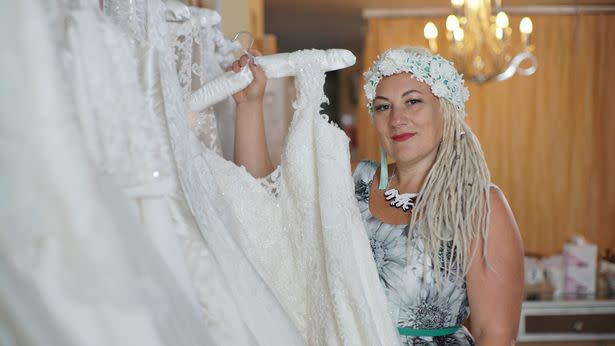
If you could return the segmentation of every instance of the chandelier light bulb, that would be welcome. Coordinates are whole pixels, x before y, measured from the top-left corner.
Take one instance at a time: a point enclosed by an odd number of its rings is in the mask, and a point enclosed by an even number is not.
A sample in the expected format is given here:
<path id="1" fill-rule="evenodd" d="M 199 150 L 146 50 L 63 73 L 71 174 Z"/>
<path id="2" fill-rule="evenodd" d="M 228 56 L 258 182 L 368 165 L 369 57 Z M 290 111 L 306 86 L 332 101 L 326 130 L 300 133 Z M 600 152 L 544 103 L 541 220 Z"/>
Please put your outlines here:
<path id="1" fill-rule="evenodd" d="M 536 48 L 532 43 L 533 22 L 529 17 L 523 17 L 519 25 L 521 47 L 512 42 L 513 24 L 508 14 L 502 9 L 502 0 L 450 0 L 453 8 L 446 18 L 444 35 L 449 49 L 453 55 L 452 59 L 457 66 L 461 66 L 460 72 L 467 76 L 468 80 L 478 84 L 482 84 L 492 81 L 504 81 L 516 74 L 526 76 L 532 75 L 536 71 L 537 65 L 537 60 L 533 52 Z M 429 22 L 425 25 L 423 33 L 429 44 L 429 48 L 432 53 L 436 54 L 438 50 L 438 30 L 433 22 Z M 487 49 L 482 49 L 486 42 Z"/>
<path id="2" fill-rule="evenodd" d="M 463 41 L 464 37 L 464 30 L 460 28 L 457 28 L 453 33 L 453 34 L 455 41 L 459 42 Z"/>
<path id="3" fill-rule="evenodd" d="M 505 12 L 501 11 L 497 14 L 495 21 L 497 27 L 500 28 L 507 28 L 509 25 L 509 21 L 508 17 Z"/>
<path id="4" fill-rule="evenodd" d="M 501 41 L 502 39 L 503 41 L 504 33 L 504 29 L 499 27 L 497 29 L 496 27 L 495 34 L 496 38 Z"/>
<path id="5" fill-rule="evenodd" d="M 453 32 L 460 27 L 458 18 L 454 15 L 453 16 L 452 14 L 448 16 L 446 20 L 446 29 L 451 32 Z"/>
<path id="6" fill-rule="evenodd" d="M 438 32 L 437 28 L 433 22 L 429 22 L 425 25 L 424 30 L 424 37 L 429 40 L 431 40 L 437 38 L 438 34 Z"/>
<path id="7" fill-rule="evenodd" d="M 520 23 L 520 32 L 523 34 L 531 34 L 533 30 L 533 24 L 530 18 L 528 17 L 523 17 Z"/>

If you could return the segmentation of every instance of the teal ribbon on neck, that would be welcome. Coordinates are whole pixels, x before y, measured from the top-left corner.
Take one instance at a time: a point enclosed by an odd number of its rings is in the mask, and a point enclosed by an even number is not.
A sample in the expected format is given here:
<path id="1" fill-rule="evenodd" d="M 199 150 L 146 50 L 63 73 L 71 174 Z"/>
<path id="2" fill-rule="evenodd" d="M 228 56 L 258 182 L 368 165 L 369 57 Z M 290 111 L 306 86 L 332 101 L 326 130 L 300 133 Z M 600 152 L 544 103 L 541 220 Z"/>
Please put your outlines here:
<path id="1" fill-rule="evenodd" d="M 398 328 L 399 335 L 420 337 L 424 336 L 428 337 L 443 336 L 453 334 L 459 330 L 462 326 L 455 326 L 451 327 L 436 329 L 424 329 L 402 328 Z"/>

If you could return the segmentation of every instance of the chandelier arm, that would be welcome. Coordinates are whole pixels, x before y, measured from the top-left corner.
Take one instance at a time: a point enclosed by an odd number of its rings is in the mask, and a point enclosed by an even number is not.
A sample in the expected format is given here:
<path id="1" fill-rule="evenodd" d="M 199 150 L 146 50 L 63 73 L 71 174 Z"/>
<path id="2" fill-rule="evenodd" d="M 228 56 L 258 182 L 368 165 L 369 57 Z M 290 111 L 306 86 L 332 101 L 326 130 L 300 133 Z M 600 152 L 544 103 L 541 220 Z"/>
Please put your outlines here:
<path id="1" fill-rule="evenodd" d="M 532 53 L 525 51 L 520 53 L 519 53 L 515 58 L 522 55 L 517 66 L 517 73 L 524 76 L 528 76 L 531 75 L 536 72 L 537 68 L 537 59 Z M 531 62 L 531 66 L 527 68 L 522 68 L 519 66 L 524 60 L 528 60 Z"/>
<path id="2" fill-rule="evenodd" d="M 502 72 L 494 76 L 493 79 L 500 81 L 508 79 L 516 73 L 520 75 L 527 76 L 532 75 L 536 71 L 537 67 L 537 60 L 535 56 L 531 53 L 527 51 L 522 52 L 517 54 L 511 61 L 508 67 Z M 520 65 L 524 60 L 528 60 L 531 62 L 531 66 L 527 68 L 521 68 Z"/>

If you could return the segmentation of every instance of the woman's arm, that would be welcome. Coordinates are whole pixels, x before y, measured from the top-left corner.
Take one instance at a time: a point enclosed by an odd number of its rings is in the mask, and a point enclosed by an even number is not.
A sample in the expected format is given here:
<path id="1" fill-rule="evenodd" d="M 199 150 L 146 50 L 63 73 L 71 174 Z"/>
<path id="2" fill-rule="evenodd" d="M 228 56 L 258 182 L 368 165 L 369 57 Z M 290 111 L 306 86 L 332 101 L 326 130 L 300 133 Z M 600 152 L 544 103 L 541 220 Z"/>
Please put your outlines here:
<path id="1" fill-rule="evenodd" d="M 477 253 L 471 264 L 466 278 L 471 315 L 471 330 L 478 346 L 514 345 L 517 335 L 524 287 L 523 248 L 520 233 L 512 212 L 502 192 L 496 188 L 492 188 L 490 192 L 490 199 L 491 211 L 488 234 L 488 250 L 487 254 L 491 269 L 485 263 L 483 253 L 483 240 L 479 240 Z"/>
<path id="2" fill-rule="evenodd" d="M 250 62 L 249 66 L 254 76 L 254 80 L 244 89 L 233 95 L 236 105 L 235 133 L 234 142 L 234 163 L 241 166 L 244 166 L 249 173 L 258 178 L 266 176 L 273 172 L 274 168 L 269 155 L 266 141 L 263 112 L 263 100 L 266 83 L 266 77 L 261 67 Z M 232 70 L 236 73 L 249 62 L 249 58 L 245 55 L 233 63 Z M 260 55 L 258 51 L 252 50 L 249 52 L 254 55 Z"/>

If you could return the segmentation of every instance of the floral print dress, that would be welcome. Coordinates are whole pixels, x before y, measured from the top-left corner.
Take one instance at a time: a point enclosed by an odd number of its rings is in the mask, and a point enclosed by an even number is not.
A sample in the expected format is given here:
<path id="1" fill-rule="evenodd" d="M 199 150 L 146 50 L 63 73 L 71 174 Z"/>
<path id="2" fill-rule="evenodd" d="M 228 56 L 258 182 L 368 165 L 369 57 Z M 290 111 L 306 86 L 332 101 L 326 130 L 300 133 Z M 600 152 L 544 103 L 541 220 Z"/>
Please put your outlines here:
<path id="1" fill-rule="evenodd" d="M 465 280 L 461 278 L 454 281 L 443 279 L 440 291 L 436 287 L 432 262 L 424 255 L 422 241 L 415 236 L 415 232 L 410 232 L 407 224 L 401 225 L 387 224 L 375 218 L 369 210 L 369 192 L 378 164 L 371 161 L 362 161 L 354 171 L 355 193 L 370 242 L 380 281 L 384 288 L 388 303 L 389 312 L 399 328 L 424 329 L 439 329 L 462 325 L 469 314 L 469 308 Z M 400 335 L 400 345 L 474 345 L 473 338 L 464 326 L 454 333 L 443 336 L 410 336 Z M 407 245 L 408 240 L 413 246 L 408 259 Z M 441 257 L 448 252 L 441 251 Z"/>

